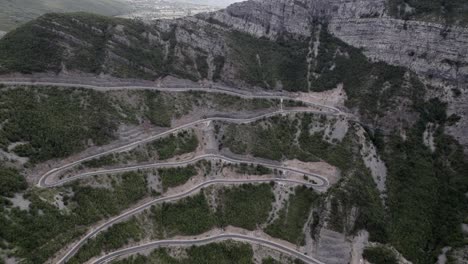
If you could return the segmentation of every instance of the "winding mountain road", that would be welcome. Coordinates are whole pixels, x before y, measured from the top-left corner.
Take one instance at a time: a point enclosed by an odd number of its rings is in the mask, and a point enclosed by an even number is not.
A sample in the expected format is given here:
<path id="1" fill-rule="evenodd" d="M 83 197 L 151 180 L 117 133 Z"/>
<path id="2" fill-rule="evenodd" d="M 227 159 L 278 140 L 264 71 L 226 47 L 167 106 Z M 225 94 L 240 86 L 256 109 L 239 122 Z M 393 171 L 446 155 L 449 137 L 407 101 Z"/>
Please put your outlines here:
<path id="1" fill-rule="evenodd" d="M 134 86 L 130 85 L 126 86 L 100 86 L 96 85 L 75 83 L 53 82 L 31 81 L 7 81 L 0 79 L 0 84 L 14 86 L 48 86 L 59 87 L 80 88 L 91 89 L 100 91 L 123 90 L 151 90 L 165 92 L 187 92 L 194 91 L 210 93 L 217 93 L 230 95 L 240 97 L 244 99 L 284 99 L 301 102 L 307 105 L 324 108 L 336 114 L 342 113 L 342 111 L 335 107 L 317 103 L 313 103 L 301 100 L 297 95 L 293 96 L 293 93 L 277 92 L 253 92 L 217 85 L 210 87 L 170 87 L 148 86 Z"/>
<path id="2" fill-rule="evenodd" d="M 242 242 L 245 242 L 262 245 L 278 251 L 282 252 L 306 262 L 307 263 L 320 264 L 324 264 L 324 263 L 316 259 L 272 241 L 267 240 L 256 237 L 233 233 L 227 233 L 219 235 L 204 238 L 189 240 L 164 240 L 156 241 L 116 251 L 102 257 L 92 262 L 94 264 L 100 264 L 107 263 L 118 257 L 128 255 L 147 250 L 155 249 L 155 248 L 163 246 L 183 246 L 202 245 L 214 242 L 228 240 L 234 240 Z"/>
<path id="3" fill-rule="evenodd" d="M 66 178 L 52 184 L 47 184 L 44 180 L 40 186 L 48 188 L 60 186 L 72 181 L 97 175 L 102 175 L 119 173 L 147 169 L 162 168 L 177 167 L 181 167 L 196 163 L 202 160 L 220 160 L 227 163 L 242 164 L 254 164 L 263 166 L 282 171 L 288 171 L 307 176 L 314 179 L 315 182 L 319 181 L 320 183 L 313 183 L 312 186 L 316 188 L 327 187 L 329 184 L 328 179 L 320 175 L 296 169 L 273 164 L 271 163 L 251 161 L 231 158 L 216 154 L 206 154 L 204 155 L 197 156 L 189 160 L 186 160 L 174 162 L 163 162 L 150 164 L 129 166 L 118 168 L 107 169 L 99 170 L 78 174 L 74 176 Z"/>
<path id="4" fill-rule="evenodd" d="M 109 154 L 122 151 L 163 137 L 181 130 L 189 128 L 205 122 L 218 121 L 242 124 L 250 123 L 273 116 L 300 113 L 310 113 L 341 116 L 346 115 L 338 109 L 334 107 L 302 101 L 298 98 L 282 93 L 252 93 L 221 87 L 208 88 L 194 87 L 167 88 L 143 86 L 124 86 L 106 87 L 83 84 L 45 82 L 30 82 L 4 81 L 0 80 L 0 84 L 15 86 L 40 86 L 73 87 L 100 90 L 111 90 L 134 89 L 154 90 L 168 92 L 182 92 L 195 91 L 226 94 L 248 99 L 268 99 L 291 100 L 301 102 L 308 106 L 317 107 L 321 110 L 304 109 L 296 110 L 287 110 L 283 109 L 249 118 L 211 117 L 202 119 L 170 129 L 161 133 L 86 157 L 53 169 L 42 175 L 36 185 L 41 188 L 48 188 L 60 186 L 71 181 L 95 175 L 110 174 L 143 169 L 184 166 L 201 160 L 216 159 L 231 163 L 256 164 L 284 171 L 288 171 L 305 175 L 314 179 L 313 183 L 291 179 L 274 178 L 254 179 L 219 179 L 209 180 L 181 193 L 169 196 L 163 196 L 140 205 L 108 220 L 91 230 L 67 250 L 57 263 L 61 264 L 65 263 L 85 244 L 87 240 L 113 225 L 143 211 L 156 204 L 178 200 L 191 195 L 208 186 L 217 184 L 230 185 L 254 183 L 283 182 L 302 185 L 315 188 L 325 188 L 330 185 L 326 177 L 297 169 L 263 162 L 240 160 L 213 154 L 200 155 L 190 160 L 175 162 L 165 162 L 94 171 L 83 173 L 55 182 L 49 183 L 48 179 L 83 162 Z M 117 251 L 100 258 L 95 263 L 105 263 L 119 256 L 130 254 L 144 250 L 166 245 L 194 245 L 230 239 L 259 244 L 285 253 L 309 263 L 320 264 L 324 263 L 305 255 L 295 250 L 274 242 L 263 239 L 237 234 L 222 234 L 217 236 L 194 240 L 169 240 L 157 241 Z"/>
<path id="5" fill-rule="evenodd" d="M 323 112 L 312 110 L 303 109 L 301 110 L 280 110 L 250 118 L 245 119 L 239 118 L 213 117 L 199 120 L 173 128 L 161 133 L 148 137 L 144 139 L 132 142 L 128 144 L 92 155 L 75 161 L 64 165 L 60 167 L 52 169 L 41 176 L 37 184 L 38 187 L 55 187 L 59 185 L 55 184 L 48 184 L 47 181 L 48 178 L 66 170 L 72 167 L 82 163 L 82 162 L 101 157 L 105 155 L 125 150 L 129 148 L 137 146 L 137 145 L 147 143 L 171 134 L 181 130 L 186 129 L 205 122 L 212 121 L 218 121 L 234 123 L 241 124 L 251 123 L 262 119 L 278 115 L 300 113 L 316 113 L 323 114 Z"/>
<path id="6" fill-rule="evenodd" d="M 236 185 L 252 183 L 286 182 L 305 186 L 314 187 L 315 184 L 303 181 L 289 179 L 271 178 L 266 178 L 264 179 L 218 179 L 206 181 L 184 192 L 175 195 L 157 198 L 125 212 L 120 215 L 108 220 L 104 223 L 90 231 L 68 250 L 57 263 L 60 264 L 65 263 L 78 251 L 80 247 L 84 245 L 88 239 L 92 238 L 100 232 L 119 222 L 124 220 L 149 208 L 153 205 L 164 202 L 169 202 L 181 199 L 191 195 L 206 187 L 217 184 L 230 185 Z"/>

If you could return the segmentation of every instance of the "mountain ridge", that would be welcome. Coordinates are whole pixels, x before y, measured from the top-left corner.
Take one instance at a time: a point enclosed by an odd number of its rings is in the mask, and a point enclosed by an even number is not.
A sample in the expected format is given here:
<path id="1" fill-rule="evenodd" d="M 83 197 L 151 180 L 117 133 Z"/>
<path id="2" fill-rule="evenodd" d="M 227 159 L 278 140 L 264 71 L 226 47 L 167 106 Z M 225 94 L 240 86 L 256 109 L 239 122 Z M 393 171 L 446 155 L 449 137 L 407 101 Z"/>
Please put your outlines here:
<path id="1" fill-rule="evenodd" d="M 360 236 L 359 231 L 366 230 L 378 253 L 396 250 L 413 263 L 433 263 L 444 246 L 466 251 L 466 237 L 460 227 L 466 219 L 468 184 L 466 177 L 468 140 L 467 68 L 467 29 L 460 24 L 447 24 L 441 20 L 401 19 L 390 13 L 388 0 L 346 0 L 318 1 L 295 0 L 259 0 L 233 4 L 224 10 L 175 20 L 164 20 L 148 23 L 79 13 L 69 14 L 48 14 L 9 33 L 0 42 L 0 72 L 8 76 L 19 72 L 34 79 L 35 73 L 79 75 L 87 75 L 128 79 L 144 79 L 156 85 L 166 78 L 174 77 L 202 85 L 220 83 L 244 89 L 290 92 L 305 96 L 310 92 L 338 91 L 343 98 L 345 111 L 360 120 L 347 126 L 353 137 L 335 143 L 328 137 L 334 130 L 328 129 L 310 135 L 312 120 L 307 115 L 298 120 L 280 118 L 264 126 L 231 126 L 222 131 L 221 144 L 237 154 L 265 157 L 313 160 L 300 151 L 305 149 L 339 168 L 343 173 L 341 181 L 323 196 L 323 205 L 315 212 L 320 216 L 317 224 L 308 228 L 320 259 L 342 264 L 334 252 L 339 251 L 341 256 L 349 255 L 352 240 Z M 305 131 L 297 140 L 297 130 Z M 293 142 L 292 146 L 284 142 L 285 138 Z M 321 142 L 324 137 L 332 142 Z M 158 101 L 154 109 L 162 104 Z"/>

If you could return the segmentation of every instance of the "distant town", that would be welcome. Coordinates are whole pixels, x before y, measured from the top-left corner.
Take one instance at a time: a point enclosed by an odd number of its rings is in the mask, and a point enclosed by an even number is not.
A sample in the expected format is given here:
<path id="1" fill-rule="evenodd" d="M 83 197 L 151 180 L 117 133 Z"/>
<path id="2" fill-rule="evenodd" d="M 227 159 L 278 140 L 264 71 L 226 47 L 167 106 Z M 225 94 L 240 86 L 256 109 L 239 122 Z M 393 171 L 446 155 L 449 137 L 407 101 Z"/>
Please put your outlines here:
<path id="1" fill-rule="evenodd" d="M 130 0 L 134 8 L 134 12 L 127 14 L 119 16 L 125 18 L 135 18 L 145 20 L 166 19 L 170 19 L 193 15 L 204 12 L 210 12 L 218 10 L 222 8 L 222 6 L 214 6 L 210 5 L 196 4 L 180 2 L 169 1 L 153 0 Z"/>

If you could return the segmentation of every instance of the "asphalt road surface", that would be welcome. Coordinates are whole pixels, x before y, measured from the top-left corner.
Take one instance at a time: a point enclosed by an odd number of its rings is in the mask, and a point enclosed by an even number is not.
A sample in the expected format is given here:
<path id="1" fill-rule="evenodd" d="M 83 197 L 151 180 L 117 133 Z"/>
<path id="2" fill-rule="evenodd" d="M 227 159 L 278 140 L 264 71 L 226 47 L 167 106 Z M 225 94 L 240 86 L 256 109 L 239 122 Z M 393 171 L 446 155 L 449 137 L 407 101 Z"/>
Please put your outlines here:
<path id="1" fill-rule="evenodd" d="M 96 264 L 100 264 L 107 263 L 118 257 L 132 254 L 147 250 L 149 250 L 164 246 L 187 246 L 208 244 L 214 242 L 228 240 L 233 240 L 261 245 L 287 254 L 293 257 L 301 260 L 307 263 L 320 264 L 325 264 L 322 262 L 295 250 L 275 242 L 255 237 L 232 233 L 227 233 L 220 235 L 197 239 L 189 240 L 164 240 L 156 241 L 116 251 L 102 257 L 91 263 Z"/>

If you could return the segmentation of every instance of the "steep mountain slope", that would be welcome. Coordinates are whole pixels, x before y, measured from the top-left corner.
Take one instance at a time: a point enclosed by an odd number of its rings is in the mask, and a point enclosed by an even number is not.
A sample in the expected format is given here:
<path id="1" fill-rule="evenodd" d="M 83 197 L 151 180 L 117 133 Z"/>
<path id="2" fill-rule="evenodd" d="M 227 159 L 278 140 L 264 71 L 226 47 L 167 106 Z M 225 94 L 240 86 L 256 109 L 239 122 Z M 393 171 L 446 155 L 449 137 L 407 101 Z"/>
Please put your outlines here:
<path id="1" fill-rule="evenodd" d="M 396 250 L 413 263 L 434 263 L 442 248 L 451 247 L 458 254 L 468 244 L 462 226 L 468 215 L 468 160 L 466 154 L 468 143 L 467 81 L 468 77 L 468 30 L 462 26 L 462 21 L 447 21 L 443 19 L 428 19 L 448 7 L 425 8 L 417 5 L 418 1 L 395 2 L 362 0 L 355 1 L 339 0 L 258 0 L 234 4 L 225 10 L 182 19 L 144 24 L 140 22 L 79 13 L 71 14 L 48 14 L 6 35 L 0 42 L 0 71 L 4 78 L 25 77 L 40 78 L 40 72 L 61 77 L 89 75 L 157 81 L 170 76 L 202 83 L 220 82 L 245 90 L 279 90 L 308 93 L 338 90 L 346 101 L 342 108 L 357 117 L 359 122 L 348 121 L 349 137 L 333 138 L 335 128 L 327 127 L 328 119 L 307 117 L 279 118 L 247 125 L 218 125 L 220 149 L 236 154 L 281 161 L 297 159 L 303 162 L 321 160 L 339 169 L 343 178 L 321 197 L 319 205 L 312 209 L 306 223 L 302 223 L 307 249 L 325 263 L 347 263 L 352 260 L 351 247 L 368 232 L 374 247 L 367 248 L 367 259 L 378 264 L 378 256 Z M 415 13 L 404 20 L 389 7 L 407 4 L 409 10 L 416 6 Z M 281 225 L 273 226 L 269 232 L 288 240 L 288 234 L 281 233 Z M 289 217 L 284 210 L 281 214 L 285 219 Z"/>

